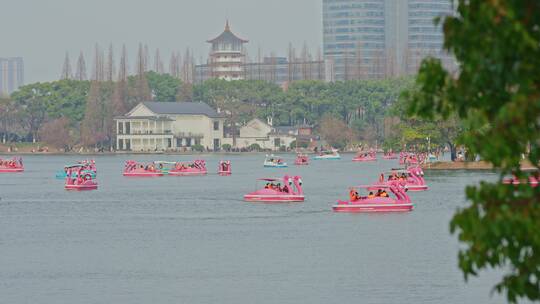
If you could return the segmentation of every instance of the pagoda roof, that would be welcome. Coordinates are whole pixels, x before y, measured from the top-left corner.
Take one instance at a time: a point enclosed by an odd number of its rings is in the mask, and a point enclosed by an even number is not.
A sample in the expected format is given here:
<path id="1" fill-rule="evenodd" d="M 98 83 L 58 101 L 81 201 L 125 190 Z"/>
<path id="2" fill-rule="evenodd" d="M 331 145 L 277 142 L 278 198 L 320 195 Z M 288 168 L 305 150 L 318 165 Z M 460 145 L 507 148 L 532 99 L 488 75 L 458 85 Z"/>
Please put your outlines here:
<path id="1" fill-rule="evenodd" d="M 226 24 L 225 29 L 220 35 L 213 39 L 209 40 L 206 41 L 209 43 L 214 43 L 220 41 L 239 41 L 242 43 L 246 43 L 249 41 L 236 36 L 230 29 L 229 23 L 227 20 Z"/>

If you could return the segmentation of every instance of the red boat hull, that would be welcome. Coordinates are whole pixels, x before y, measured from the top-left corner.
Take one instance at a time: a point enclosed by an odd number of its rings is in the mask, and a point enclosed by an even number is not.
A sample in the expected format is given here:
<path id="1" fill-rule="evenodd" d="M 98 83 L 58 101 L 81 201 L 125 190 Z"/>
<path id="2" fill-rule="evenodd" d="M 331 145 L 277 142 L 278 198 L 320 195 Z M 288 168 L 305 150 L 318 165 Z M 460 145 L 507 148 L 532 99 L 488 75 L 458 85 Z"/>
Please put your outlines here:
<path id="1" fill-rule="evenodd" d="M 352 161 L 355 162 L 374 162 L 378 160 L 375 158 L 353 158 Z"/>
<path id="2" fill-rule="evenodd" d="M 220 171 L 219 170 L 218 175 L 223 176 L 230 176 L 232 173 L 229 171 Z"/>
<path id="3" fill-rule="evenodd" d="M 123 175 L 123 176 L 132 177 L 158 177 L 163 176 L 163 173 L 159 172 L 136 172 L 132 173 L 128 172 L 124 172 Z"/>
<path id="4" fill-rule="evenodd" d="M 338 204 L 333 206 L 332 208 L 334 212 L 349 213 L 365 213 L 388 212 L 408 212 L 414 210 L 414 205 L 411 203 L 403 203 L 381 204 L 372 204 L 368 203 L 366 204 Z"/>
<path id="5" fill-rule="evenodd" d="M 24 168 L 0 168 L 0 173 L 19 173 L 24 171 Z"/>
<path id="6" fill-rule="evenodd" d="M 253 194 L 249 194 L 244 196 L 244 200 L 250 202 L 263 202 L 278 203 L 299 202 L 303 202 L 305 198 L 304 195 L 267 195 Z"/>
<path id="7" fill-rule="evenodd" d="M 426 191 L 430 188 L 426 185 L 413 185 L 407 184 L 406 187 L 408 191 L 415 192 Z"/>
<path id="8" fill-rule="evenodd" d="M 98 186 L 99 185 L 96 184 L 92 185 L 65 185 L 65 190 L 80 191 L 97 190 Z"/>
<path id="9" fill-rule="evenodd" d="M 169 171 L 168 175 L 175 176 L 196 176 L 207 175 L 207 171 Z"/>

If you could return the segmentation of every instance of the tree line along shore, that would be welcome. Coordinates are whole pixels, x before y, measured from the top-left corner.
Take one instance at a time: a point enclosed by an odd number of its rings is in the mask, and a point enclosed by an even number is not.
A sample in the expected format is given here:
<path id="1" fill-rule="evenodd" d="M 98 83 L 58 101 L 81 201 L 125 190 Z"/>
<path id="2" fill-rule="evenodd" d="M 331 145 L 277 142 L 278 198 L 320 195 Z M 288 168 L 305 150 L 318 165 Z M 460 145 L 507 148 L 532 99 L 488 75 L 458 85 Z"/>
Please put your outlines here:
<path id="1" fill-rule="evenodd" d="M 179 101 L 204 102 L 226 114 L 225 129 L 234 129 L 253 118 L 266 119 L 271 116 L 275 126 L 291 126 L 305 124 L 313 125 L 316 133 L 331 146 L 340 149 L 349 149 L 359 147 L 379 147 L 396 150 L 411 147 L 420 150 L 426 150 L 429 143 L 433 149 L 454 144 L 459 125 L 446 122 L 409 117 L 403 92 L 413 89 L 415 79 L 411 77 L 375 80 L 355 80 L 330 83 L 311 80 L 293 82 L 285 89 L 273 83 L 255 80 L 227 81 L 215 79 L 208 80 L 201 84 L 188 84 L 175 77 L 150 71 L 115 81 L 81 80 L 68 79 L 50 82 L 30 84 L 22 87 L 9 97 L 0 99 L 0 142 L 7 146 L 12 145 L 26 147 L 25 143 L 41 142 L 41 146 L 56 151 L 71 151 L 88 150 L 111 151 L 114 147 L 115 126 L 113 122 L 114 117 L 123 115 L 136 104 L 144 101 L 175 102 Z"/>

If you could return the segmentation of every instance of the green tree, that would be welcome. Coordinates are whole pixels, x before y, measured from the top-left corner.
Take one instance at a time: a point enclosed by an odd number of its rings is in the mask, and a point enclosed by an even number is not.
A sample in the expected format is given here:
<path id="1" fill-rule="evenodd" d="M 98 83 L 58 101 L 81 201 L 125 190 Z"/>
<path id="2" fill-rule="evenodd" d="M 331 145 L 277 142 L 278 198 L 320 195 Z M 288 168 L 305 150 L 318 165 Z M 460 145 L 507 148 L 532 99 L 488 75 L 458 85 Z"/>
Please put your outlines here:
<path id="1" fill-rule="evenodd" d="M 159 74 L 153 71 L 149 71 L 151 72 L 146 72 L 146 77 L 148 81 L 148 85 L 154 100 L 162 102 L 172 102 L 176 101 L 177 92 L 181 86 L 181 80 L 168 74 Z"/>
<path id="2" fill-rule="evenodd" d="M 540 150 L 540 3 L 536 0 L 505 0 L 495 1 L 473 0 L 460 0 L 456 15 L 444 19 L 445 48 L 454 54 L 459 64 L 459 73 L 450 73 L 443 68 L 439 60 L 429 59 L 422 63 L 417 80 L 418 89 L 409 93 L 411 113 L 433 119 L 439 115 L 447 119 L 456 113 L 464 122 L 462 140 L 468 151 L 491 163 L 501 171 L 501 178 L 495 183 L 482 182 L 480 186 L 469 186 L 466 192 L 471 205 L 458 211 L 451 222 L 451 231 L 459 234 L 459 240 L 465 245 L 459 254 L 459 265 L 466 278 L 477 275 L 482 269 L 499 268 L 505 272 L 504 278 L 494 287 L 497 291 L 506 293 L 508 301 L 515 302 L 522 297 L 535 301 L 540 299 L 540 187 L 532 187 L 526 183 L 516 187 L 503 185 L 501 181 L 504 175 L 514 172 L 519 178 L 526 180 L 533 173 L 521 171 L 520 164 L 523 154 L 538 169 Z"/>

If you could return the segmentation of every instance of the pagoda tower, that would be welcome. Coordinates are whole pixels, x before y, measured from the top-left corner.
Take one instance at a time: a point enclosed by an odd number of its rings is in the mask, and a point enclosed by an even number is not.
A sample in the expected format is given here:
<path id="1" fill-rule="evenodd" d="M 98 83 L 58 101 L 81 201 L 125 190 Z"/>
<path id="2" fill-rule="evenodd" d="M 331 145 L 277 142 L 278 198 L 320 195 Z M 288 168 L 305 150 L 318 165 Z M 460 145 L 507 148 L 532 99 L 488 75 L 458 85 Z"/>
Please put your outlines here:
<path id="1" fill-rule="evenodd" d="M 230 81 L 233 80 L 240 80 L 244 79 L 244 72 L 243 68 L 245 56 L 243 45 L 249 41 L 240 38 L 231 32 L 228 20 L 227 20 L 224 32 L 215 38 L 207 41 L 211 46 L 209 65 L 212 78 L 217 78 Z"/>

